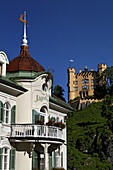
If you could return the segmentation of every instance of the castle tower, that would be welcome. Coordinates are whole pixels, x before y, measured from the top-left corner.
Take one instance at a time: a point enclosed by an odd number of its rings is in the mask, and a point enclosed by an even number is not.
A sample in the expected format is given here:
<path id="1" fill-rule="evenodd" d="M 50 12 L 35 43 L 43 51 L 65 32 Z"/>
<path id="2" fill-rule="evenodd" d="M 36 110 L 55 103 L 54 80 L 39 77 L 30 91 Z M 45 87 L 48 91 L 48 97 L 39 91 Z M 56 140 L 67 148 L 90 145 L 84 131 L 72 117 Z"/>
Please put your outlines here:
<path id="1" fill-rule="evenodd" d="M 101 73 L 107 68 L 107 65 L 105 64 L 98 64 L 98 70 L 96 71 L 94 71 L 92 67 L 90 71 L 89 71 L 87 66 L 85 66 L 83 72 L 80 68 L 79 71 L 79 73 L 75 73 L 75 68 L 68 68 L 68 101 L 75 99 L 77 97 L 82 98 L 80 99 L 85 99 L 87 95 L 88 96 L 93 96 L 94 94 L 94 89 L 99 82 L 98 81 L 98 73 L 102 74 Z"/>
<path id="2" fill-rule="evenodd" d="M 105 64 L 98 64 L 98 72 L 101 74 L 107 67 L 107 65 Z"/>
<path id="3" fill-rule="evenodd" d="M 70 69 L 72 68 L 68 68 L 67 73 L 68 71 L 68 101 L 72 99 L 74 99 L 76 94 L 75 95 L 75 90 L 73 86 L 74 76 L 75 72 L 75 68 Z"/>

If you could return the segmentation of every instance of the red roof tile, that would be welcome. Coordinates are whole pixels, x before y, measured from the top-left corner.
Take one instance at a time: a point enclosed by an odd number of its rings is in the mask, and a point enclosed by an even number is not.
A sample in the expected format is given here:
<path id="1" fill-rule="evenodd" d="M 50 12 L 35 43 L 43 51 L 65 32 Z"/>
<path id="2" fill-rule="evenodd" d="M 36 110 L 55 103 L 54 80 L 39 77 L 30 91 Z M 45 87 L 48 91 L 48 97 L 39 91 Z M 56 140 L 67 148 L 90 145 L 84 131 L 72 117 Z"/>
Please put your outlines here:
<path id="1" fill-rule="evenodd" d="M 21 70 L 19 71 L 29 71 L 42 72 L 46 70 L 35 60 L 29 55 L 28 46 L 21 46 L 21 50 L 20 55 L 9 62 L 9 65 L 7 65 L 7 72 L 12 72 Z"/>

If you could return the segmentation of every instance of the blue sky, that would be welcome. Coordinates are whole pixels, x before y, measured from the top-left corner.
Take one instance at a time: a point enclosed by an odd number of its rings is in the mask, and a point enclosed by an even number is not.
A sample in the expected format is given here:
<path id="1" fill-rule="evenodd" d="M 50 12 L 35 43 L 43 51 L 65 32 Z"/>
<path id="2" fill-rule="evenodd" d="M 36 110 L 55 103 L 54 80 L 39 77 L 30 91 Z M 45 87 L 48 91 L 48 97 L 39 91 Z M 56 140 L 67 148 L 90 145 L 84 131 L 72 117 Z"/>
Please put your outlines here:
<path id="1" fill-rule="evenodd" d="M 54 70 L 54 86 L 58 84 L 64 88 L 65 92 L 65 96 L 66 100 L 68 95 L 67 86 L 67 69 L 69 66 L 69 60 L 72 59 L 76 62 L 70 64 L 73 67 L 75 67 L 77 73 L 81 67 L 82 70 L 86 65 L 90 71 L 91 67 L 96 71 L 98 63 L 105 63 L 109 66 L 113 65 L 113 0 L 31 0 L 9 0 L 5 0 L 0 3 L 1 8 L 0 9 L 0 50 L 5 51 L 9 59 L 10 60 L 18 56 L 20 52 L 20 47 L 22 43 L 23 31 L 23 24 L 19 20 L 20 15 L 25 11 L 27 12 L 27 20 L 28 22 L 27 33 L 30 56 L 36 59 L 47 71 L 49 67 Z"/>

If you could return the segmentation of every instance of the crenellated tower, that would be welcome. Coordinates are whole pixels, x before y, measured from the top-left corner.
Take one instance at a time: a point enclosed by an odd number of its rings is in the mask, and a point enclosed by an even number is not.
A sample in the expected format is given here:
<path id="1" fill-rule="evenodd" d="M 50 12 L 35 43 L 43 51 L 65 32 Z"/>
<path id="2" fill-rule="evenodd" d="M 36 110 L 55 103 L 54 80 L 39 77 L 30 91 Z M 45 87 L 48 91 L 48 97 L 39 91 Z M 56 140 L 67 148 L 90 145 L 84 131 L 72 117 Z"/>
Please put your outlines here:
<path id="1" fill-rule="evenodd" d="M 68 71 L 68 85 L 67 83 L 68 89 L 68 101 L 75 99 L 77 97 L 81 97 L 79 98 L 83 99 L 87 96 L 92 96 L 94 94 L 94 90 L 95 86 L 99 83 L 98 78 L 98 73 L 102 74 L 102 73 L 107 67 L 107 65 L 105 64 L 98 64 L 98 70 L 96 71 L 94 71 L 92 67 L 90 71 L 89 71 L 87 66 L 85 66 L 83 72 L 82 69 L 79 69 L 79 73 L 75 73 L 75 68 L 68 68 L 67 73 Z"/>

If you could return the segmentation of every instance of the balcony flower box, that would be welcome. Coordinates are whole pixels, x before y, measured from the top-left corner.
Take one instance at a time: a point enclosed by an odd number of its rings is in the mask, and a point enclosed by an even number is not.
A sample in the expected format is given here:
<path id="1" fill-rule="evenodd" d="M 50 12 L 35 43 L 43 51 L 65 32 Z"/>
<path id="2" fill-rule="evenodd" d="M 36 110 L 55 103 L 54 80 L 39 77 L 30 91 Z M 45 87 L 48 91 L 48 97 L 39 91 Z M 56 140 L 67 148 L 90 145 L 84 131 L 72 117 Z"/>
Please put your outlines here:
<path id="1" fill-rule="evenodd" d="M 55 122 L 54 120 L 50 120 L 45 124 L 49 126 L 54 126 Z"/>
<path id="2" fill-rule="evenodd" d="M 44 121 L 40 120 L 36 120 L 35 123 L 35 124 L 40 125 L 44 125 Z"/>
<path id="3" fill-rule="evenodd" d="M 62 129 L 66 128 L 65 127 L 65 124 L 61 122 L 56 122 L 54 125 L 54 126 L 59 127 Z"/>
<path id="4" fill-rule="evenodd" d="M 64 129 L 65 128 L 65 124 L 61 122 L 56 122 L 53 120 L 54 121 L 50 120 L 45 124 L 49 126 L 52 126 L 61 127 L 59 128 Z"/>

